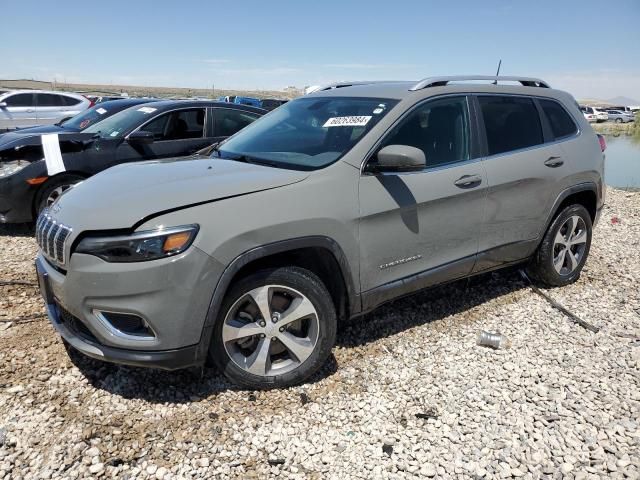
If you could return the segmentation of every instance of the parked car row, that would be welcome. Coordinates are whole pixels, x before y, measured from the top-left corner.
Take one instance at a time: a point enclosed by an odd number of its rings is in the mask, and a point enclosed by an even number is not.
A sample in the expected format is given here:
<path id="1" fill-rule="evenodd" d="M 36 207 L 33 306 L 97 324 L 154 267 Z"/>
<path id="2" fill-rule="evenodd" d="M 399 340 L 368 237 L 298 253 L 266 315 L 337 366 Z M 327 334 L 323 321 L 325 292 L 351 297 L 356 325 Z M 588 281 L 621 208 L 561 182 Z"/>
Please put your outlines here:
<path id="1" fill-rule="evenodd" d="M 0 135 L 0 223 L 32 222 L 39 212 L 54 202 L 69 188 L 91 176 L 117 164 L 142 160 L 149 160 L 191 155 L 234 134 L 264 114 L 265 110 L 249 106 L 208 101 L 155 101 L 128 99 L 101 103 L 61 124 L 23 129 Z"/>
<path id="2" fill-rule="evenodd" d="M 613 121 L 617 123 L 625 123 L 635 121 L 635 114 L 630 107 L 624 107 L 609 109 L 598 108 L 590 106 L 581 106 L 580 109 L 589 123 L 599 123 L 607 121 Z"/>
<path id="3" fill-rule="evenodd" d="M 238 104 L 249 105 L 265 109 L 265 110 L 270 111 L 288 102 L 290 100 L 282 99 L 261 99 L 253 97 L 237 96 L 223 96 L 218 98 L 219 101 Z"/>
<path id="4" fill-rule="evenodd" d="M 513 265 L 523 265 L 534 279 L 549 286 L 565 286 L 577 280 L 588 257 L 593 228 L 604 204 L 604 139 L 595 135 L 569 94 L 553 89 L 539 78 L 481 77 L 430 77 L 417 82 L 363 82 L 327 87 L 287 103 L 211 149 L 209 155 L 115 166 L 72 188 L 38 216 L 36 227 L 38 281 L 52 325 L 71 348 L 103 361 L 170 369 L 199 366 L 209 360 L 234 382 L 248 388 L 287 387 L 301 382 L 320 370 L 330 355 L 339 322 L 360 316 L 386 302 L 430 286 Z M 67 142 L 65 164 L 92 173 L 129 159 L 156 158 L 184 153 L 230 134 L 262 114 L 253 107 L 227 103 L 157 102 L 127 109 L 89 127 Z M 46 172 L 38 161 L 13 174 L 22 186 Z"/>

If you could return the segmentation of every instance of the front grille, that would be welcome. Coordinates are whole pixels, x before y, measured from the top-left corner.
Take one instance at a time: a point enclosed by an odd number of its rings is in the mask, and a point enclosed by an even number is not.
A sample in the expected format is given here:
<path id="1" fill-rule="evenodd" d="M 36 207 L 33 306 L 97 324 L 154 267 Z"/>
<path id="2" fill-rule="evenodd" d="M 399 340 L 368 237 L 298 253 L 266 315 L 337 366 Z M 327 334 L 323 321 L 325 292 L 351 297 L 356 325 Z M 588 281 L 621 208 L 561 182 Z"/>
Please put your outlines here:
<path id="1" fill-rule="evenodd" d="M 59 264 L 64 265 L 66 261 L 65 255 L 66 253 L 66 241 L 72 232 L 72 229 L 52 219 L 52 218 L 45 209 L 38 218 L 36 225 L 36 240 L 43 253 L 50 259 Z"/>

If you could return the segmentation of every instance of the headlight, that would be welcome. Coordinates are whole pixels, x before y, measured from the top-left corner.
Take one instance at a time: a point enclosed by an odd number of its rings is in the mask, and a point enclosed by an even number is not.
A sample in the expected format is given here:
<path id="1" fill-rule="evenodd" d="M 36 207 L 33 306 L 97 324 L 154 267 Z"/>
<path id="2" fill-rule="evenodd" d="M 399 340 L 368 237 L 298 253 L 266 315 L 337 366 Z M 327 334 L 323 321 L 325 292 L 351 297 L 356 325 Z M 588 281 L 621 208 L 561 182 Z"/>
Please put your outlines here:
<path id="1" fill-rule="evenodd" d="M 94 255 L 108 262 L 120 263 L 125 262 L 137 262 L 153 260 L 172 256 L 184 252 L 192 243 L 196 236 L 199 229 L 197 224 L 177 227 L 156 229 L 123 236 L 87 237 L 81 240 L 74 252 Z"/>
<path id="2" fill-rule="evenodd" d="M 31 164 L 30 162 L 23 160 L 14 160 L 16 161 L 0 162 L 0 178 L 7 177 L 16 173 Z"/>

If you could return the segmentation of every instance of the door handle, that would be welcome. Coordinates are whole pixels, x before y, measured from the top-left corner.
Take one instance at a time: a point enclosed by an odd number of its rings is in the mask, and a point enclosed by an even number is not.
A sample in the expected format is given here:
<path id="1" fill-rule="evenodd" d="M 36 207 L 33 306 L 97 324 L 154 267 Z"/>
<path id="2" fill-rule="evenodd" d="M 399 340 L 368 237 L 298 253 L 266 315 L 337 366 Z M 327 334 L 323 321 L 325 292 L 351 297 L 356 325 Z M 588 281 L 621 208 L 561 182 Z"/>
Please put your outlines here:
<path id="1" fill-rule="evenodd" d="M 482 176 L 475 174 L 471 175 L 464 175 L 454 182 L 454 186 L 455 185 L 460 188 L 472 188 L 478 186 L 482 181 Z"/>
<path id="2" fill-rule="evenodd" d="M 565 163 L 564 162 L 559 156 L 551 156 L 543 163 L 547 166 L 551 168 L 556 168 L 561 166 Z"/>

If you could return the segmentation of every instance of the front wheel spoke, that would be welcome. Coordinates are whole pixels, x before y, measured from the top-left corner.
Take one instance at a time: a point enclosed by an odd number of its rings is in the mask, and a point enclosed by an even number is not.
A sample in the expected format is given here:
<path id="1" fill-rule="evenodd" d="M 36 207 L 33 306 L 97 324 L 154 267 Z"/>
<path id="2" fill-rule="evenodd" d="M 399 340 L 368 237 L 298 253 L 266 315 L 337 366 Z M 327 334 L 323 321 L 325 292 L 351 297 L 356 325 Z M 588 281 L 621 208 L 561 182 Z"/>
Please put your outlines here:
<path id="1" fill-rule="evenodd" d="M 554 244 L 557 245 L 565 245 L 567 241 L 565 237 L 561 232 L 561 228 L 557 233 L 554 240 Z"/>
<path id="2" fill-rule="evenodd" d="M 567 251 L 566 247 L 554 258 L 554 267 L 557 272 L 560 273 L 564 265 L 567 252 Z"/>
<path id="3" fill-rule="evenodd" d="M 586 230 L 580 230 L 577 235 L 573 236 L 570 241 L 571 245 L 586 243 L 587 238 L 587 234 Z"/>
<path id="4" fill-rule="evenodd" d="M 301 363 L 309 357 L 314 350 L 314 346 L 312 342 L 309 338 L 303 338 L 297 337 L 286 331 L 280 333 L 277 337 L 289 352 Z"/>
<path id="5" fill-rule="evenodd" d="M 262 317 L 265 321 L 269 321 L 271 316 L 270 302 L 271 300 L 271 290 L 268 286 L 265 286 L 254 289 L 247 293 L 253 300 L 256 305 L 259 309 Z"/>
<path id="6" fill-rule="evenodd" d="M 575 217 L 570 217 L 567 221 L 566 241 L 569 242 L 575 231 L 577 226 L 577 218 Z"/>
<path id="7" fill-rule="evenodd" d="M 270 347 L 271 343 L 269 339 L 263 338 L 258 342 L 256 350 L 251 355 L 246 358 L 246 370 L 251 373 L 258 375 L 265 375 L 270 368 Z"/>
<path id="8" fill-rule="evenodd" d="M 567 249 L 566 254 L 568 258 L 569 262 L 569 268 L 572 272 L 577 268 L 578 262 L 578 261 L 575 254 L 569 249 Z"/>
<path id="9" fill-rule="evenodd" d="M 244 323 L 236 319 L 234 319 L 224 324 L 222 335 L 225 343 L 245 338 L 263 333 L 264 329 L 254 322 L 250 323 Z"/>
<path id="10" fill-rule="evenodd" d="M 280 325 L 286 325 L 297 320 L 305 318 L 315 314 L 316 312 L 314 307 L 310 300 L 305 297 L 296 297 L 291 303 L 288 309 L 284 312 L 282 314 L 278 323 Z"/>

